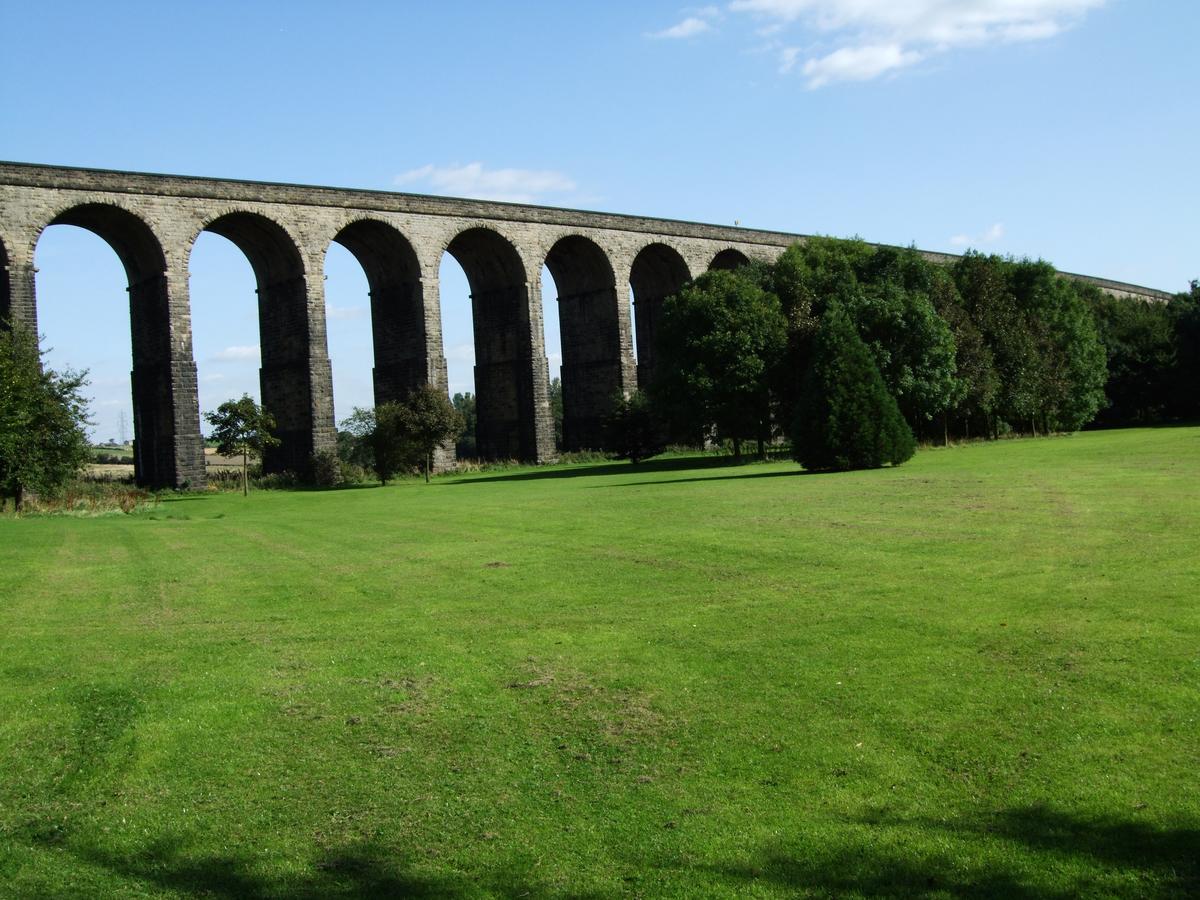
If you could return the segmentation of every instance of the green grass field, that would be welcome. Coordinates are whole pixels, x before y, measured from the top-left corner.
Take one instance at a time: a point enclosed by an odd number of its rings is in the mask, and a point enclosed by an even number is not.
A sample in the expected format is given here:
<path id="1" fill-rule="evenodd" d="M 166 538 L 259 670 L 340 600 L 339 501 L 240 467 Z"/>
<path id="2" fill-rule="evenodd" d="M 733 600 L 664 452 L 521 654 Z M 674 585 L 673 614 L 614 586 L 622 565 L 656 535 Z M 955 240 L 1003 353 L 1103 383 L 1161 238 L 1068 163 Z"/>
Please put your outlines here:
<path id="1" fill-rule="evenodd" d="M 700 459 L 529 470 L 342 491 L 185 496 L 129 517 L 0 519 L 0 896 L 429 896 L 1183 896 L 1200 892 L 1200 428 L 1098 433 L 924 451 L 903 468 L 809 476 L 787 462 L 734 467 Z"/>

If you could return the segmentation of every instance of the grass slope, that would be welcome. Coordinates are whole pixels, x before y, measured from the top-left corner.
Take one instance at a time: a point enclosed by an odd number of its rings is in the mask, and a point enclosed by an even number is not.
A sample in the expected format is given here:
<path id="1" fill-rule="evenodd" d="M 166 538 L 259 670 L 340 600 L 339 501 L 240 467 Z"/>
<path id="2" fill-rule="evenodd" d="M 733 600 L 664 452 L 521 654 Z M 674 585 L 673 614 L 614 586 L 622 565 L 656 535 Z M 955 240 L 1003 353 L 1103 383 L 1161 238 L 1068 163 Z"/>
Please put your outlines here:
<path id="1" fill-rule="evenodd" d="M 128 518 L 0 520 L 0 896 L 551 896 L 670 895 L 1179 896 L 1200 890 L 1200 605 L 1200 429 L 1106 432 L 924 452 L 900 469 L 810 476 L 785 463 L 719 468 L 702 459 L 561 468 L 331 492 L 184 497 Z"/>

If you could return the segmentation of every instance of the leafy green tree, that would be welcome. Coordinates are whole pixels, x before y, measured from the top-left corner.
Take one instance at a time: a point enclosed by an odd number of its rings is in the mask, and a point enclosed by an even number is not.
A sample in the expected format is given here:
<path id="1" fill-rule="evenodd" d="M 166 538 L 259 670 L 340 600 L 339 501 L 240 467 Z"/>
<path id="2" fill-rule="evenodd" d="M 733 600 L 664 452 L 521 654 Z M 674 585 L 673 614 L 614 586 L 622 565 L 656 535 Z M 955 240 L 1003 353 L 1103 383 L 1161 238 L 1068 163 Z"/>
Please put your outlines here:
<path id="1" fill-rule="evenodd" d="M 915 440 L 893 397 L 889 393 L 870 351 L 859 336 L 847 313 L 835 302 L 826 309 L 814 339 L 812 360 L 805 376 L 792 432 L 794 457 L 806 468 L 812 470 L 843 470 L 878 467 L 886 463 L 897 465 L 909 459 L 915 451 Z"/>
<path id="2" fill-rule="evenodd" d="M 43 367 L 38 339 L 27 330 L 19 327 L 10 329 L 0 322 L 0 499 L 13 498 L 17 510 L 21 509 L 28 494 L 42 492 L 52 494 L 80 471 L 90 458 L 90 449 L 85 429 L 89 424 L 86 402 L 80 392 L 86 384 L 86 373 L 68 370 L 61 373 Z"/>
<path id="3" fill-rule="evenodd" d="M 377 426 L 375 443 L 376 469 L 383 481 L 386 475 L 379 464 L 382 456 L 388 476 L 406 466 L 418 466 L 423 470 L 426 483 L 430 480 L 434 454 L 437 449 L 460 435 L 464 426 L 463 418 L 443 392 L 432 385 L 422 385 L 400 403 L 385 405 L 376 409 Z"/>
<path id="4" fill-rule="evenodd" d="M 242 483 L 244 496 L 248 495 L 248 461 L 250 457 L 260 458 L 266 449 L 279 445 L 280 441 L 272 433 L 276 424 L 272 415 L 264 410 L 245 393 L 240 399 L 227 401 L 219 405 L 216 411 L 205 413 L 205 420 L 212 426 L 211 439 L 217 442 L 218 452 L 224 456 L 242 455 Z"/>
<path id="5" fill-rule="evenodd" d="M 413 452 L 407 441 L 406 412 L 398 401 L 389 401 L 379 405 L 371 412 L 372 424 L 366 437 L 370 445 L 374 471 L 384 486 L 399 472 L 413 465 Z"/>
<path id="6" fill-rule="evenodd" d="M 993 437 L 998 436 L 1001 420 L 1010 423 L 1031 422 L 1037 413 L 1039 394 L 1038 381 L 1042 364 L 1037 355 L 1037 344 L 1021 307 L 1010 285 L 1007 271 L 1011 264 L 997 256 L 986 256 L 974 252 L 966 254 L 953 267 L 953 274 L 966 311 L 980 332 L 992 354 L 998 381 L 998 389 L 988 427 Z"/>
<path id="7" fill-rule="evenodd" d="M 999 382 L 991 349 L 965 309 L 952 277 L 945 269 L 939 267 L 934 271 L 930 286 L 930 297 L 938 313 L 946 323 L 952 335 L 955 348 L 955 389 L 949 406 L 943 416 L 944 439 L 948 441 L 950 429 L 949 419 L 952 414 L 961 426 L 961 434 L 970 439 L 972 420 L 987 424 L 994 408 L 999 387 Z"/>
<path id="8" fill-rule="evenodd" d="M 860 336 L 871 351 L 885 383 L 912 427 L 924 431 L 931 422 L 951 405 L 958 390 L 955 378 L 955 348 L 952 334 L 944 319 L 938 315 L 927 294 L 905 289 L 901 283 L 889 280 L 867 285 L 850 294 L 845 304 L 845 311 L 854 323 Z"/>
<path id="9" fill-rule="evenodd" d="M 786 249 L 771 270 L 770 284 L 779 297 L 788 323 L 788 351 L 775 386 L 786 418 L 798 395 L 801 375 L 807 370 L 812 340 L 825 307 L 835 301 L 841 304 L 873 354 L 884 380 L 913 428 L 928 430 L 931 422 L 951 406 L 963 389 L 956 379 L 953 334 L 932 302 L 931 293 L 935 279 L 934 266 L 913 249 L 877 248 L 858 240 L 813 238 Z"/>
<path id="10" fill-rule="evenodd" d="M 1104 387 L 1107 402 L 1096 418 L 1103 425 L 1129 425 L 1159 422 L 1169 417 L 1179 365 L 1176 342 L 1176 317 L 1169 304 L 1145 302 L 1139 299 L 1107 295 L 1090 284 L 1077 288 L 1093 314 L 1099 339 L 1105 350 L 1107 362 L 1107 379 Z"/>
<path id="11" fill-rule="evenodd" d="M 627 397 L 619 394 L 614 401 L 613 408 L 605 422 L 605 444 L 612 456 L 619 459 L 628 459 L 634 464 L 663 452 L 662 431 L 649 398 L 644 392 L 634 391 Z"/>
<path id="12" fill-rule="evenodd" d="M 476 438 L 477 412 L 476 397 L 470 392 L 454 394 L 451 403 L 464 419 L 463 429 L 456 439 L 456 453 L 459 458 L 473 458 L 477 456 Z"/>
<path id="13" fill-rule="evenodd" d="M 778 364 L 773 386 L 778 401 L 780 420 L 791 421 L 801 388 L 801 380 L 809 365 L 813 340 L 826 305 L 833 300 L 845 301 L 860 288 L 853 264 L 872 249 L 862 241 L 815 237 L 791 245 L 772 265 L 764 287 L 778 296 L 786 322 L 786 349 Z"/>
<path id="14" fill-rule="evenodd" d="M 1062 278 L 1048 262 L 1023 260 L 1012 264 L 1010 270 L 1016 296 L 1024 310 L 1029 329 L 1035 338 L 1038 382 L 1037 411 L 1034 422 L 1034 432 L 1039 422 L 1042 432 L 1077 430 L 1092 420 L 1104 402 L 1104 385 L 1107 377 L 1105 351 L 1098 338 L 1094 319 L 1075 282 Z"/>
<path id="15" fill-rule="evenodd" d="M 740 458 L 743 439 L 756 437 L 761 455 L 770 432 L 772 376 L 786 346 L 786 323 L 777 296 L 759 287 L 752 275 L 738 270 L 707 272 L 664 301 L 659 328 L 659 373 L 654 386 L 658 407 L 669 412 L 678 431 L 691 434 L 713 427 L 719 438 L 732 440 L 735 456 Z"/>
<path id="16" fill-rule="evenodd" d="M 1170 303 L 1175 327 L 1175 344 L 1178 364 L 1171 405 L 1172 416 L 1191 421 L 1200 420 L 1200 281 L 1192 281 L 1190 292 L 1177 295 Z"/>
<path id="17" fill-rule="evenodd" d="M 338 455 L 344 462 L 367 469 L 375 469 L 373 435 L 376 425 L 376 418 L 374 409 L 354 407 L 350 416 L 341 422 L 337 437 Z"/>
<path id="18" fill-rule="evenodd" d="M 863 290 L 849 294 L 846 310 L 864 341 L 872 352 L 889 391 L 895 398 L 911 427 L 918 432 L 927 432 L 930 424 L 953 404 L 962 389 L 955 376 L 955 347 L 952 331 L 932 303 L 931 292 L 936 278 L 932 265 L 913 248 L 904 249 L 881 247 L 870 253 L 857 253 L 857 276 Z"/>

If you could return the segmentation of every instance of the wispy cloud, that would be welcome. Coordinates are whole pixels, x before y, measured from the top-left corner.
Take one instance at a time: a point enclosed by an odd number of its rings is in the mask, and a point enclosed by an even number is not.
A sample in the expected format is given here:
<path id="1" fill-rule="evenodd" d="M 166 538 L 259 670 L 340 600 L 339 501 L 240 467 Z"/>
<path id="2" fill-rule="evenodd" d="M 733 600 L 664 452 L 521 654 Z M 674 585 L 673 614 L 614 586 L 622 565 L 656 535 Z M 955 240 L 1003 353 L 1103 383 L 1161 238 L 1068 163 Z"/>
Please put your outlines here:
<path id="1" fill-rule="evenodd" d="M 955 235 L 947 240 L 950 245 L 957 248 L 977 247 L 997 243 L 1005 237 L 1005 229 L 1003 223 L 998 222 L 993 225 L 981 235 L 973 237 L 966 234 Z"/>
<path id="2" fill-rule="evenodd" d="M 807 60 L 802 69 L 809 87 L 814 89 L 836 81 L 863 81 L 875 78 L 887 72 L 913 65 L 924 59 L 922 52 L 907 50 L 896 44 L 885 44 L 841 48 L 821 58 Z M 788 56 L 787 61 L 794 64 L 795 56 Z"/>
<path id="3" fill-rule="evenodd" d="M 455 362 L 475 363 L 475 348 L 473 343 L 464 343 L 446 347 L 445 354 L 447 360 Z"/>
<path id="4" fill-rule="evenodd" d="M 511 168 L 487 169 L 480 161 L 463 165 L 438 166 L 431 164 L 396 175 L 393 183 L 398 186 L 417 187 L 432 193 L 480 199 L 527 203 L 537 202 L 547 195 L 568 194 L 576 190 L 576 184 L 570 177 L 558 171 Z"/>
<path id="5" fill-rule="evenodd" d="M 713 4 L 705 7 L 681 10 L 684 16 L 678 23 L 661 30 L 646 33 L 646 37 L 653 39 L 680 40 L 695 37 L 715 30 L 714 22 L 721 17 L 721 10 Z"/>
<path id="6" fill-rule="evenodd" d="M 658 39 L 684 39 L 696 36 L 713 30 L 709 21 L 690 15 L 674 25 L 660 31 L 648 33 L 648 37 Z"/>
<path id="7" fill-rule="evenodd" d="M 258 360 L 260 356 L 260 348 L 256 345 L 251 346 L 230 346 L 216 353 L 212 358 L 218 361 L 245 361 Z"/>
<path id="8" fill-rule="evenodd" d="M 353 320 L 363 318 L 367 313 L 367 308 L 362 306 L 344 307 L 340 307 L 330 304 L 326 304 L 326 315 L 327 319 L 338 320 Z"/>
<path id="9" fill-rule="evenodd" d="M 730 12 L 751 15 L 759 25 L 756 33 L 777 35 L 799 27 L 807 40 L 802 46 L 782 41 L 778 51 L 780 72 L 787 73 L 799 68 L 811 90 L 836 82 L 869 80 L 910 67 L 933 56 L 958 48 L 1049 39 L 1072 26 L 1090 11 L 1104 5 L 1107 0 L 731 0 Z M 826 48 L 814 50 L 814 39 Z"/>

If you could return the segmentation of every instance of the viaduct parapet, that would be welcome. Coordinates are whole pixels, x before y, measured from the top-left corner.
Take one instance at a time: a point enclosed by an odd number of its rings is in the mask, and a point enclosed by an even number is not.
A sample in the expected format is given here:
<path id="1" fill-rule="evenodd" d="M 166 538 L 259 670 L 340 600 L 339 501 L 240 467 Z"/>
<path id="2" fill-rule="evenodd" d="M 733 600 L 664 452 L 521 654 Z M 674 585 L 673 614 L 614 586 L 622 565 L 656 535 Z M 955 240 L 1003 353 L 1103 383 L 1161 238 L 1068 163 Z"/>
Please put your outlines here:
<path id="1" fill-rule="evenodd" d="M 275 417 L 282 443 L 263 463 L 268 470 L 305 469 L 313 452 L 335 448 L 331 365 L 327 349 L 323 276 L 326 250 L 336 241 L 356 256 L 368 279 L 374 351 L 373 379 L 376 404 L 401 398 L 421 384 L 447 389 L 438 278 L 442 256 L 448 252 L 461 264 L 470 286 L 476 355 L 477 443 L 482 457 L 547 462 L 555 456 L 541 293 L 541 268 L 547 266 L 557 286 L 562 350 L 563 444 L 569 450 L 599 447 L 601 423 L 613 395 L 653 379 L 656 320 L 661 302 L 688 280 L 711 268 L 733 268 L 751 259 L 772 260 L 802 235 L 583 211 L 386 192 L 132 173 L 0 162 L 0 318 L 37 330 L 34 253 L 41 231 L 53 224 L 72 224 L 93 231 L 112 246 L 126 269 L 130 304 L 136 477 L 140 484 L 171 487 L 203 485 L 205 475 L 188 291 L 190 250 L 201 231 L 215 232 L 231 240 L 247 257 L 257 278 L 262 403 Z M 1161 301 L 1171 295 L 1148 288 L 1074 275 L 1114 294 Z M 937 262 L 956 258 L 929 252 Z"/>

